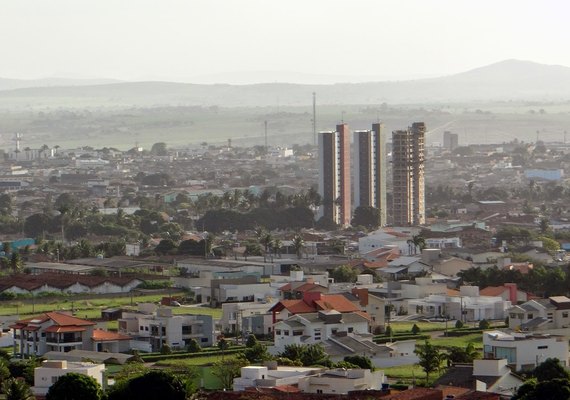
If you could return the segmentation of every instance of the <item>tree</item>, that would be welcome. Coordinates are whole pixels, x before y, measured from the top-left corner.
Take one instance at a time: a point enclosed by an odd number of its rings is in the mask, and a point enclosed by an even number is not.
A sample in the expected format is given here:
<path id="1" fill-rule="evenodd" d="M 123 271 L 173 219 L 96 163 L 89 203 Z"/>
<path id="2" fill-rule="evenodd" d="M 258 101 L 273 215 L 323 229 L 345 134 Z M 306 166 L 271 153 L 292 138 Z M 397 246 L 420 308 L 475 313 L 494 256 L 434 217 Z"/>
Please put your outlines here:
<path id="1" fill-rule="evenodd" d="M 437 372 L 440 368 L 442 359 L 442 355 L 438 349 L 434 346 L 426 339 L 425 344 L 416 346 L 415 354 L 418 356 L 419 360 L 418 364 L 419 364 L 426 374 L 426 384 L 429 384 L 429 377 L 432 372 Z"/>
<path id="2" fill-rule="evenodd" d="M 196 339 L 190 339 L 186 347 L 186 350 L 190 353 L 195 353 L 203 351 L 200 345 Z"/>
<path id="3" fill-rule="evenodd" d="M 160 370 L 152 370 L 144 374 L 131 379 L 118 385 L 113 386 L 108 395 L 108 400 L 127 400 L 134 399 L 157 400 L 162 400 L 166 399 L 173 400 L 184 400 L 187 395 L 185 385 L 181 379 L 169 372 Z"/>
<path id="4" fill-rule="evenodd" d="M 348 282 L 352 283 L 356 282 L 358 274 L 357 270 L 348 265 L 342 265 L 335 268 L 329 275 L 336 282 Z"/>
<path id="5" fill-rule="evenodd" d="M 479 353 L 471 342 L 464 349 L 460 347 L 454 346 L 450 347 L 444 357 L 449 363 L 471 363 L 481 355 Z"/>
<path id="6" fill-rule="evenodd" d="M 554 379 L 541 382 L 537 382 L 534 378 L 527 381 L 519 388 L 517 392 L 512 398 L 512 400 L 542 400 L 546 399 L 551 400 L 568 400 L 570 397 L 570 382 L 565 379 Z"/>
<path id="7" fill-rule="evenodd" d="M 224 389 L 231 389 L 233 385 L 233 380 L 241 374 L 241 368 L 248 365 L 247 359 L 241 357 L 232 358 L 218 361 L 213 364 L 211 368 L 211 373 L 220 380 L 221 384 Z"/>
<path id="8" fill-rule="evenodd" d="M 549 230 L 550 226 L 550 222 L 548 218 L 544 218 L 544 217 L 540 219 L 539 226 L 540 231 L 542 234 L 546 234 Z"/>
<path id="9" fill-rule="evenodd" d="M 304 366 L 321 365 L 326 366 L 331 364 L 329 355 L 325 352 L 323 347 L 319 344 L 310 344 L 305 347 L 303 352 L 301 356 L 301 360 Z"/>
<path id="10" fill-rule="evenodd" d="M 354 211 L 353 217 L 351 223 L 352 226 L 363 226 L 369 229 L 377 229 L 380 224 L 380 220 L 381 216 L 378 208 L 367 206 L 358 206 Z"/>
<path id="11" fill-rule="evenodd" d="M 247 339 L 246 342 L 246 347 L 250 348 L 251 347 L 256 346 L 254 345 L 258 344 L 257 338 L 252 334 L 250 334 Z"/>
<path id="12" fill-rule="evenodd" d="M 267 346 L 261 343 L 257 343 L 252 346 L 248 346 L 244 351 L 244 356 L 249 362 L 254 363 L 269 360 L 273 357 L 269 354 L 267 350 Z"/>
<path id="13" fill-rule="evenodd" d="M 19 253 L 15 252 L 13 252 L 11 256 L 10 262 L 10 266 L 13 272 L 16 273 L 20 271 L 22 269 L 23 263 Z"/>
<path id="14" fill-rule="evenodd" d="M 415 335 L 419 334 L 421 330 L 419 326 L 416 324 L 414 324 L 411 329 L 412 334 Z"/>
<path id="15" fill-rule="evenodd" d="M 299 260 L 300 259 L 302 258 L 302 252 L 305 247 L 305 243 L 304 240 L 301 235 L 297 234 L 293 237 L 292 244 L 292 246 Z"/>
<path id="16" fill-rule="evenodd" d="M 152 145 L 150 152 L 152 155 L 161 156 L 165 156 L 168 154 L 167 149 L 166 143 L 162 142 L 157 142 Z"/>
<path id="17" fill-rule="evenodd" d="M 166 255 L 167 254 L 173 250 L 177 248 L 177 247 L 173 240 L 171 239 L 164 239 L 159 242 L 159 243 L 155 248 L 155 252 L 158 254 Z"/>
<path id="18" fill-rule="evenodd" d="M 68 374 L 61 376 L 49 389 L 46 396 L 46 400 L 101 400 L 103 395 L 101 387 L 95 379 L 89 376 L 76 373 L 68 373 Z"/>
<path id="19" fill-rule="evenodd" d="M 362 369 L 369 369 L 372 371 L 374 370 L 374 366 L 370 358 L 365 356 L 357 355 L 353 355 L 355 356 L 345 356 L 343 360 L 347 362 L 357 366 Z"/>
<path id="20" fill-rule="evenodd" d="M 35 400 L 35 397 L 32 392 L 29 386 L 24 379 L 18 378 L 10 378 L 2 383 L 2 391 L 5 395 L 5 400 Z"/>
<path id="21" fill-rule="evenodd" d="M 217 347 L 221 350 L 222 354 L 222 361 L 224 357 L 224 352 L 229 348 L 229 344 L 223 337 L 218 340 Z"/>
<path id="22" fill-rule="evenodd" d="M 538 365 L 534 370 L 532 374 L 539 382 L 543 382 L 548 380 L 557 379 L 561 379 L 570 380 L 570 375 L 563 366 L 558 358 L 548 358 L 543 362 Z"/>
<path id="23" fill-rule="evenodd" d="M 479 322 L 479 328 L 483 330 L 487 330 L 490 329 L 491 325 L 486 319 L 484 319 Z"/>

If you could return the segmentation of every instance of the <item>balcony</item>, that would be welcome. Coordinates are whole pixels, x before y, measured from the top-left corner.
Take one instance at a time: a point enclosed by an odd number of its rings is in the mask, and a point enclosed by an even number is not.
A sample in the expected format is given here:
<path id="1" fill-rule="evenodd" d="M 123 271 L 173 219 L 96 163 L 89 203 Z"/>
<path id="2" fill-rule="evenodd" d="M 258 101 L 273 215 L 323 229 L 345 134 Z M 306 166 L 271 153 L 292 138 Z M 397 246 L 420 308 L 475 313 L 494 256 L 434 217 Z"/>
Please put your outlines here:
<path id="1" fill-rule="evenodd" d="M 66 344 L 77 343 L 81 343 L 83 342 L 83 338 L 81 336 L 77 335 L 78 336 L 72 335 L 59 336 L 55 335 L 48 335 L 46 338 L 46 343 L 50 345 Z"/>

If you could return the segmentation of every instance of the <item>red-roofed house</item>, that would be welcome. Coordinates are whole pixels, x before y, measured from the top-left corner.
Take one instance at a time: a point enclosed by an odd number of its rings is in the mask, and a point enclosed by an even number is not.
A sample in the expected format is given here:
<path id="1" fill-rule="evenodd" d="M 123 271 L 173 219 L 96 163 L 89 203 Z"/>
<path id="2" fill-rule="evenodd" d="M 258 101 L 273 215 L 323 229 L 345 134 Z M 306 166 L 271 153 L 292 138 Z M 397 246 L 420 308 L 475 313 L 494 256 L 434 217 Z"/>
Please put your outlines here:
<path id="1" fill-rule="evenodd" d="M 299 282 L 290 282 L 279 288 L 279 290 L 281 293 L 281 298 L 286 300 L 295 299 L 302 299 L 305 292 L 311 292 L 328 293 L 328 288 L 319 284 L 309 281 L 308 282 L 302 281 Z"/>
<path id="2" fill-rule="evenodd" d="M 480 290 L 480 296 L 486 296 L 501 297 L 505 300 L 511 301 L 512 304 L 517 304 L 521 302 L 525 302 L 532 298 L 528 293 L 518 289 L 516 283 L 506 283 L 502 286 L 489 286 L 485 288 Z"/>
<path id="3" fill-rule="evenodd" d="M 292 315 L 315 312 L 325 310 L 334 310 L 343 313 L 359 311 L 359 306 L 349 300 L 343 294 L 323 294 L 319 292 L 310 292 L 304 292 L 302 299 L 292 300 L 281 300 L 268 310 L 273 313 L 273 322 L 286 319 Z"/>
<path id="4" fill-rule="evenodd" d="M 128 340 L 113 333 L 99 330 L 94 330 L 95 322 L 82 319 L 59 312 L 48 312 L 32 318 L 21 320 L 10 326 L 14 330 L 13 353 L 21 357 L 40 356 L 50 351 L 67 352 L 75 349 L 96 351 L 105 350 L 116 352 L 124 351 L 130 348 Z"/>

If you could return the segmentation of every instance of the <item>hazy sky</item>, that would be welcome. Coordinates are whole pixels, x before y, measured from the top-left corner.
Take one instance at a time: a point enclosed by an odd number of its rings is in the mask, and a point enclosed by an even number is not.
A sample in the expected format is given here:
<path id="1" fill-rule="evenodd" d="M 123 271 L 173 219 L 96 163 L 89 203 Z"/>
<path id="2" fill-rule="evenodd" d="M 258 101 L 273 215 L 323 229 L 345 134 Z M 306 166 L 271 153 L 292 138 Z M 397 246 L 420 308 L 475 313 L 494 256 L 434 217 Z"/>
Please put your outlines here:
<path id="1" fill-rule="evenodd" d="M 565 0 L 537 1 L 397 0 L 391 1 L 371 0 L 103 0 L 0 0 L 0 78 L 35 78 L 53 76 L 113 78 L 129 80 L 160 79 L 192 81 L 207 75 L 215 75 L 218 80 L 232 79 L 229 73 L 251 71 L 278 71 L 350 77 L 409 78 L 454 73 L 510 58 L 570 66 L 570 25 L 567 20 L 570 13 L 570 2 Z"/>

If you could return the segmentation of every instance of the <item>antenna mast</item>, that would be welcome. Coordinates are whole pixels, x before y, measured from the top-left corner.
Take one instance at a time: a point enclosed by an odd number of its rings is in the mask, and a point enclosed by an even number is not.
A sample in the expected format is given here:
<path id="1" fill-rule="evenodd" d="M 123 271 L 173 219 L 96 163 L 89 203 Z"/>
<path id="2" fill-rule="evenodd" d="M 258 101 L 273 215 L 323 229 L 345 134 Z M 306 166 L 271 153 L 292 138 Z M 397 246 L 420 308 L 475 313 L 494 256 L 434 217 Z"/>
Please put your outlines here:
<path id="1" fill-rule="evenodd" d="M 316 92 L 314 92 L 312 93 L 313 97 L 313 132 L 314 146 L 318 145 L 317 144 L 317 137 L 316 118 Z"/>

